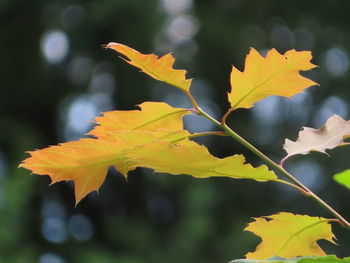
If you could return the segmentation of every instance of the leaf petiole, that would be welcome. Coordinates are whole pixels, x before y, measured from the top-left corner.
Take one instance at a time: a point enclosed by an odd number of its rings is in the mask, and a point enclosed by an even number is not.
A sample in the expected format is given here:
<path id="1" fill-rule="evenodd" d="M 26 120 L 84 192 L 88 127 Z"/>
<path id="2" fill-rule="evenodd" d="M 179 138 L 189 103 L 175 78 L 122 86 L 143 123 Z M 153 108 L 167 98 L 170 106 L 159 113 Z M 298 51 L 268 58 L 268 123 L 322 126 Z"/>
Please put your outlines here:
<path id="1" fill-rule="evenodd" d="M 210 132 L 204 132 L 198 133 L 194 133 L 188 136 L 182 137 L 172 141 L 169 142 L 171 143 L 175 143 L 185 139 L 189 139 L 199 137 L 211 135 L 226 136 L 228 135 L 223 131 L 212 131 Z"/>
<path id="2" fill-rule="evenodd" d="M 195 106 L 198 112 L 198 115 L 204 116 L 206 118 L 211 121 L 226 132 L 226 134 L 234 139 L 240 143 L 255 154 L 260 158 L 266 163 L 274 168 L 285 176 L 295 184 L 287 182 L 283 180 L 279 180 L 278 182 L 285 184 L 298 190 L 304 195 L 312 198 L 332 214 L 339 220 L 340 225 L 349 230 L 350 230 L 350 223 L 329 205 L 307 187 L 281 166 L 276 163 L 239 135 L 236 133 L 229 127 L 225 123 L 221 123 L 207 113 L 203 110 L 197 105 L 196 103 L 197 107 Z"/>

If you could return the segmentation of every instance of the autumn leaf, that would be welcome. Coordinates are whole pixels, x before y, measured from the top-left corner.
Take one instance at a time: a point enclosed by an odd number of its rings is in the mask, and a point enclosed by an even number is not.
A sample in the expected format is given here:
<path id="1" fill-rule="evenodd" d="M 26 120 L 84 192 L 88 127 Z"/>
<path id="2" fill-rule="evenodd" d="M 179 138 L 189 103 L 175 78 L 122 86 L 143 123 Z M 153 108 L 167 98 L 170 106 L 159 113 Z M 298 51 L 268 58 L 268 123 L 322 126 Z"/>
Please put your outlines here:
<path id="1" fill-rule="evenodd" d="M 244 229 L 261 237 L 262 241 L 258 246 L 255 252 L 251 252 L 246 255 L 246 259 L 255 259 L 264 260 L 276 256 L 288 258 L 299 256 L 326 256 L 325 252 L 320 248 L 316 241 L 323 239 L 327 240 L 333 243 L 335 238 L 333 234 L 329 223 L 329 219 L 318 217 L 312 217 L 305 215 L 299 215 L 284 212 L 273 215 L 257 218 Z"/>
<path id="2" fill-rule="evenodd" d="M 99 189 L 105 179 L 108 168 L 113 165 L 117 167 L 121 171 L 126 172 L 130 169 L 124 164 L 123 151 L 126 148 L 119 144 L 109 142 L 105 142 L 93 139 L 80 139 L 82 140 L 72 142 L 64 143 L 58 146 L 53 146 L 40 150 L 27 152 L 32 156 L 25 160 L 20 166 L 30 170 L 34 173 L 41 175 L 49 175 L 51 179 L 52 183 L 69 180 L 74 181 L 76 202 L 77 203 L 90 192 Z"/>
<path id="3" fill-rule="evenodd" d="M 212 156 L 205 147 L 186 139 L 190 135 L 186 130 L 172 131 L 169 136 L 164 136 L 164 131 L 154 132 L 130 130 L 122 130 L 110 136 L 108 140 L 94 139 L 82 139 L 78 141 L 65 143 L 58 146 L 53 146 L 40 150 L 29 152 L 31 156 L 24 161 L 20 166 L 30 170 L 37 174 L 43 175 L 47 174 L 52 178 L 52 183 L 69 180 L 75 181 L 76 204 L 90 192 L 99 189 L 105 179 L 108 168 L 114 165 L 126 178 L 128 172 L 138 167 L 151 168 L 159 172 L 165 172 L 173 174 L 187 174 L 201 178 L 217 176 L 236 178 L 254 179 L 259 181 L 276 180 L 277 176 L 264 165 L 255 168 L 248 164 L 244 164 L 245 160 L 243 156 L 237 155 L 222 159 Z"/>
<path id="4" fill-rule="evenodd" d="M 338 258 L 334 255 L 330 255 L 326 256 L 319 256 L 299 257 L 287 258 L 277 257 L 273 257 L 269 259 L 264 260 L 244 259 L 239 259 L 230 261 L 229 263 L 350 263 L 350 257 L 344 258 L 342 259 Z"/>
<path id="5" fill-rule="evenodd" d="M 335 181 L 349 189 L 350 189 L 350 169 L 346 170 L 333 176 L 333 178 Z"/>
<path id="6" fill-rule="evenodd" d="M 231 111 L 240 108 L 251 108 L 256 102 L 265 98 L 271 95 L 276 95 L 286 97 L 290 97 L 313 85 L 318 84 L 313 81 L 300 75 L 299 72 L 309 70 L 315 67 L 310 61 L 312 57 L 310 51 L 300 51 L 290 50 L 281 56 L 275 49 L 270 50 L 267 54 L 265 58 L 260 55 L 257 50 L 252 48 L 246 58 L 245 63 L 245 68 L 243 72 L 233 67 L 230 78 L 231 80 L 231 92 L 227 95 L 231 105 Z"/>
<path id="7" fill-rule="evenodd" d="M 332 149 L 339 146 L 347 145 L 350 144 L 343 141 L 350 136 L 350 121 L 346 121 L 337 115 L 332 115 L 334 116 L 330 117 L 322 128 L 318 129 L 311 128 L 307 127 L 303 127 L 298 136 L 297 140 L 294 142 L 286 138 L 283 148 L 287 151 L 287 155 L 282 159 L 281 164 L 288 158 L 294 155 L 301 154 L 305 155 L 311 152 L 309 151 L 316 151 L 327 154 L 326 151 L 328 149 Z"/>
<path id="8" fill-rule="evenodd" d="M 152 142 L 157 138 L 156 133 L 141 131 L 122 131 L 114 136 L 114 141 L 110 140 L 107 141 L 95 139 L 83 139 L 58 145 L 35 151 L 27 152 L 32 156 L 24 160 L 20 166 L 30 170 L 34 173 L 41 175 L 49 175 L 53 183 L 70 180 L 74 182 L 75 188 L 76 204 L 91 191 L 98 190 L 104 181 L 106 176 L 107 171 L 110 166 L 115 166 L 117 170 L 127 177 L 127 173 L 135 168 L 134 164 L 128 160 L 127 153 L 139 147 L 146 147 L 148 143 Z M 184 130 L 178 132 L 176 137 L 173 131 L 171 139 L 176 138 L 185 138 L 190 134 Z"/>
<path id="9" fill-rule="evenodd" d="M 139 105 L 141 110 L 115 111 L 104 112 L 102 117 L 97 117 L 96 120 L 97 125 L 89 134 L 97 137 L 106 139 L 119 131 L 126 130 L 139 130 L 159 133 L 160 130 L 164 131 L 163 135 L 169 134 L 172 131 L 182 130 L 183 126 L 182 117 L 192 112 L 190 110 L 181 108 L 175 108 L 163 102 L 146 102 Z"/>
<path id="10" fill-rule="evenodd" d="M 182 90 L 189 93 L 190 86 L 193 79 L 186 79 L 186 71 L 184 70 L 173 69 L 173 65 L 175 61 L 173 57 L 170 53 L 163 56 L 159 58 L 153 54 L 143 54 L 125 45 L 111 42 L 105 47 L 112 49 L 126 57 L 125 61 L 134 66 L 138 68 L 143 72 L 155 79 L 165 82 Z"/>
<path id="11" fill-rule="evenodd" d="M 163 172 L 177 175 L 178 174 L 185 174 L 200 178 L 213 177 L 227 177 L 239 179 L 253 179 L 261 181 L 265 181 L 269 180 L 273 181 L 277 179 L 277 176 L 264 165 L 255 168 L 249 164 L 245 164 L 245 158 L 241 155 L 235 155 L 221 159 L 214 156 L 209 153 L 206 147 L 189 140 L 183 140 L 174 144 L 170 144 L 163 142 L 153 143 L 144 148 L 140 148 L 136 151 L 130 152 L 128 156 L 139 166 L 150 168 L 158 172 Z"/>
<path id="12" fill-rule="evenodd" d="M 29 152 L 31 156 L 24 161 L 21 166 L 41 175 L 48 174 L 51 178 L 53 183 L 60 181 L 70 180 L 74 182 L 77 203 L 91 191 L 98 190 L 105 179 L 108 168 L 114 165 L 126 178 L 128 172 L 138 167 L 144 167 L 151 168 L 157 171 L 175 174 L 187 174 L 199 177 L 223 176 L 235 178 L 244 178 L 264 181 L 277 179 L 276 175 L 265 166 L 255 168 L 248 164 L 244 164 L 244 157 L 240 155 L 220 159 L 211 155 L 206 148 L 188 139 L 191 135 L 195 137 L 199 134 L 192 134 L 183 129 L 182 117 L 192 111 L 185 109 L 172 107 L 164 103 L 147 102 L 140 106 L 141 110 L 106 112 L 103 116 L 96 119 L 97 126 L 89 133 L 98 138 L 90 139 L 82 139 L 78 141 L 65 143 L 40 150 Z"/>

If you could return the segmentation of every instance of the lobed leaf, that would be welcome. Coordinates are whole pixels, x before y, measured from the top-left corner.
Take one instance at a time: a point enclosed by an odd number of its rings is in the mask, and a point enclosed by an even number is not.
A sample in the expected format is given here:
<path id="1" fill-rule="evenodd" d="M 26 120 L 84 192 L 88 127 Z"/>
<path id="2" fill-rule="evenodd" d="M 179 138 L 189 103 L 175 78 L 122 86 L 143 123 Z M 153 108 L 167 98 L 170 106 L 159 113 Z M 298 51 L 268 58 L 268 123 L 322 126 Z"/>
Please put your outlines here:
<path id="1" fill-rule="evenodd" d="M 89 133 L 98 138 L 90 139 L 82 139 L 78 141 L 65 143 L 40 150 L 29 152 L 31 156 L 25 160 L 20 166 L 40 175 L 48 174 L 51 178 L 53 183 L 66 180 L 72 180 L 75 185 L 76 204 L 90 192 L 99 189 L 105 179 L 109 167 L 113 166 L 126 177 L 129 171 L 139 167 L 151 168 L 159 172 L 165 172 L 173 174 L 187 174 L 198 177 L 224 176 L 234 178 L 244 178 L 264 181 L 277 179 L 276 175 L 264 165 L 257 168 L 245 163 L 244 157 L 240 155 L 233 156 L 222 159 L 212 156 L 206 148 L 188 139 L 191 134 L 183 128 L 182 117 L 192 111 L 180 108 L 174 108 L 164 103 L 147 102 L 141 105 L 141 110 L 121 111 L 108 112 L 95 120 L 98 125 Z"/>
<path id="2" fill-rule="evenodd" d="M 163 56 L 159 58 L 153 54 L 143 54 L 125 45 L 111 42 L 105 47 L 112 49 L 126 57 L 125 61 L 134 66 L 138 68 L 143 72 L 155 79 L 165 82 L 178 88 L 186 92 L 189 91 L 192 79 L 186 79 L 186 71 L 184 70 L 173 69 L 173 65 L 175 61 L 173 57 L 170 53 Z"/>
<path id="3" fill-rule="evenodd" d="M 97 117 L 96 120 L 97 126 L 88 133 L 102 139 L 106 139 L 116 133 L 123 130 L 138 130 L 142 131 L 155 132 L 159 133 L 161 129 L 164 135 L 168 134 L 171 131 L 183 130 L 182 116 L 192 113 L 190 110 L 181 108 L 175 108 L 163 102 L 146 102 L 139 105 L 141 110 L 115 111 L 104 112 L 102 117 Z"/>
<path id="4" fill-rule="evenodd" d="M 262 57 L 255 49 L 251 48 L 250 52 L 247 56 L 245 62 L 245 68 L 243 72 L 233 67 L 230 78 L 231 80 L 231 92 L 228 93 L 228 98 L 231 104 L 231 110 L 242 108 L 251 108 L 258 101 L 272 95 L 276 95 L 286 97 L 290 97 L 317 83 L 300 75 L 299 72 L 309 70 L 315 67 L 310 61 L 312 57 L 310 51 L 300 51 L 290 50 L 281 56 L 274 48 L 267 53 L 266 58 Z"/>
<path id="5" fill-rule="evenodd" d="M 277 257 L 273 257 L 269 259 L 265 260 L 244 259 L 239 259 L 231 261 L 229 262 L 232 263 L 350 263 L 350 257 L 344 258 L 342 259 L 338 258 L 334 255 L 329 255 L 327 256 L 321 256 L 301 257 L 287 258 Z"/>
<path id="6" fill-rule="evenodd" d="M 294 155 L 301 154 L 305 155 L 311 152 L 309 151 L 316 151 L 327 154 L 326 151 L 328 149 L 332 149 L 339 146 L 348 145 L 349 143 L 344 142 L 344 139 L 350 136 L 350 121 L 346 121 L 337 115 L 334 115 L 328 119 L 324 126 L 319 129 L 316 129 L 307 127 L 303 127 L 299 133 L 297 140 L 294 142 L 286 138 L 283 148 L 287 151 L 287 155 L 282 159 L 281 164 L 288 158 Z"/>
<path id="7" fill-rule="evenodd" d="M 177 175 L 178 174 L 187 174 L 198 178 L 215 177 L 227 177 L 239 179 L 253 179 L 261 181 L 276 180 L 277 178 L 274 172 L 268 170 L 267 166 L 263 165 L 255 168 L 249 164 L 245 164 L 245 158 L 241 155 L 235 155 L 221 159 L 214 156 L 209 153 L 206 147 L 189 140 L 183 140 L 173 144 L 168 144 L 164 142 L 149 145 L 147 148 L 140 149 L 129 154 L 129 157 L 139 166 L 150 168 L 158 172 L 164 172 Z"/>
<path id="8" fill-rule="evenodd" d="M 155 133 L 144 132 L 140 131 L 123 131 L 114 136 L 114 141 L 110 140 L 108 141 L 93 139 L 83 139 L 76 141 L 61 144 L 57 146 L 53 146 L 40 150 L 28 152 L 31 156 L 22 162 L 20 166 L 30 170 L 34 173 L 41 175 L 49 175 L 53 183 L 70 180 L 74 182 L 75 188 L 76 204 L 91 191 L 98 190 L 104 181 L 108 170 L 110 166 L 115 166 L 117 170 L 127 177 L 128 171 L 135 169 L 134 164 L 128 160 L 127 153 L 141 147 L 147 147 L 147 144 L 155 140 Z M 186 137 L 189 133 L 185 131 L 179 131 L 177 137 Z"/>
<path id="9" fill-rule="evenodd" d="M 328 219 L 317 217 L 312 217 L 305 215 L 296 215 L 289 213 L 283 212 L 273 215 L 259 218 L 255 218 L 255 222 L 250 223 L 245 229 L 261 237 L 262 241 L 258 246 L 255 252 L 251 252 L 246 255 L 246 259 L 255 259 L 264 260 L 276 256 L 288 258 L 300 256 L 322 256 L 326 255 L 316 242 L 321 239 L 324 239 L 334 243 L 333 239 L 335 238 L 333 234 Z"/>
<path id="10" fill-rule="evenodd" d="M 349 189 L 350 189 L 350 169 L 346 170 L 333 176 L 333 178 L 335 181 Z"/>
<path id="11" fill-rule="evenodd" d="M 122 152 L 126 148 L 119 144 L 109 142 L 105 142 L 93 139 L 82 139 L 77 141 L 60 144 L 59 146 L 53 146 L 40 150 L 27 152 L 32 156 L 24 160 L 20 166 L 30 170 L 34 173 L 41 175 L 49 175 L 51 179 L 52 183 L 69 180 L 74 181 L 76 202 L 77 203 L 91 191 L 98 190 L 104 181 L 107 171 L 110 166 L 117 166 L 119 170 L 129 171 L 129 168 L 124 163 Z"/>

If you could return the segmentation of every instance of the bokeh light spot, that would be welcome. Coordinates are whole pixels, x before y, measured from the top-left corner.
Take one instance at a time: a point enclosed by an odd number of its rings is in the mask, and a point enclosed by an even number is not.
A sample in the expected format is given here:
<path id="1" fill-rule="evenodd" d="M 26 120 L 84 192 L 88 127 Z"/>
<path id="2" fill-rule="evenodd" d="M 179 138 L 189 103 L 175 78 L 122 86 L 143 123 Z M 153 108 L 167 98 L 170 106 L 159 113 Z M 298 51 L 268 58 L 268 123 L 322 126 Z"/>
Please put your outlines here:
<path id="1" fill-rule="evenodd" d="M 48 252 L 48 253 L 43 254 L 40 258 L 39 261 L 39 263 L 66 263 L 66 262 L 62 257 L 57 254 Z"/>
<path id="2" fill-rule="evenodd" d="M 94 230 L 91 222 L 90 219 L 83 215 L 74 215 L 69 219 L 68 226 L 69 231 L 72 236 L 76 239 L 81 241 L 90 240 L 93 235 Z"/>
<path id="3" fill-rule="evenodd" d="M 344 74 L 348 69 L 349 64 L 348 57 L 347 53 L 341 49 L 337 48 L 332 48 L 328 50 L 327 50 L 324 56 L 324 58 L 323 63 L 328 72 L 331 76 L 339 76 Z"/>
<path id="4" fill-rule="evenodd" d="M 65 59 L 69 52 L 69 41 L 68 37 L 66 33 L 60 30 L 54 30 L 46 32 L 42 37 L 41 42 L 41 51 L 46 61 L 51 64 L 56 64 L 61 62 Z"/>

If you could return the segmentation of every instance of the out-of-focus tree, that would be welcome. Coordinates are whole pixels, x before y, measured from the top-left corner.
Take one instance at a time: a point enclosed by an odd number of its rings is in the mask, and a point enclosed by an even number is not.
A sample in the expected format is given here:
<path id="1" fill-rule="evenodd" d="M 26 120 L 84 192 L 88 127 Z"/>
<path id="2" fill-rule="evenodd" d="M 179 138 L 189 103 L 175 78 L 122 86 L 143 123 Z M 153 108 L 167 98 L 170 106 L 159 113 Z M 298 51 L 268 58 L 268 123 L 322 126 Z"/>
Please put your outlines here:
<path id="1" fill-rule="evenodd" d="M 242 233 L 242 229 L 252 216 L 268 215 L 286 209 L 296 213 L 321 214 L 317 206 L 292 191 L 272 184 L 260 185 L 252 182 L 223 179 L 195 179 L 188 176 L 154 176 L 150 170 L 137 169 L 126 182 L 116 171 L 111 171 L 99 194 L 91 194 L 75 208 L 72 188 L 67 184 L 61 183 L 48 187 L 49 178 L 33 176 L 16 166 L 26 157 L 24 151 L 82 137 L 94 125 L 90 122 L 102 111 L 117 109 L 131 109 L 142 101 L 164 100 L 175 106 L 188 106 L 190 102 L 174 89 L 169 89 L 122 64 L 111 51 L 104 50 L 101 46 L 111 41 L 124 43 L 143 52 L 163 54 L 171 51 L 177 59 L 177 67 L 188 68 L 190 78 L 194 76 L 193 90 L 208 111 L 219 118 L 227 108 L 226 95 L 229 85 L 230 65 L 241 67 L 251 45 L 263 53 L 273 47 L 282 52 L 288 49 L 311 50 L 314 56 L 314 63 L 320 66 L 310 76 L 321 85 L 289 101 L 277 97 L 263 101 L 250 111 L 242 110 L 230 116 L 229 123 L 235 130 L 256 144 L 276 160 L 281 159 L 283 139 L 294 136 L 301 126 L 319 127 L 332 113 L 348 118 L 349 48 L 347 3 L 339 1 L 269 1 L 209 0 L 203 1 L 181 0 L 138 0 L 36 1 L 2 0 L 0 6 L 0 261 L 12 263 L 31 262 L 50 263 L 79 262 L 224 262 L 241 257 L 259 242 L 250 233 Z M 331 181 L 331 175 L 347 168 L 346 148 L 333 151 L 333 159 L 315 154 L 304 158 L 295 157 L 286 164 L 291 171 L 344 214 L 350 209 L 346 192 Z M 259 160 L 225 137 L 202 141 L 208 145 L 213 153 L 221 157 L 229 154 L 244 153 L 252 163 L 259 164 Z M 344 248 L 325 248 L 328 252 L 346 256 Z M 336 229 L 340 242 L 349 243 L 350 238 Z M 196 129 L 205 130 L 213 127 L 198 125 Z M 192 122 L 196 124 L 196 119 L 186 119 Z"/>

